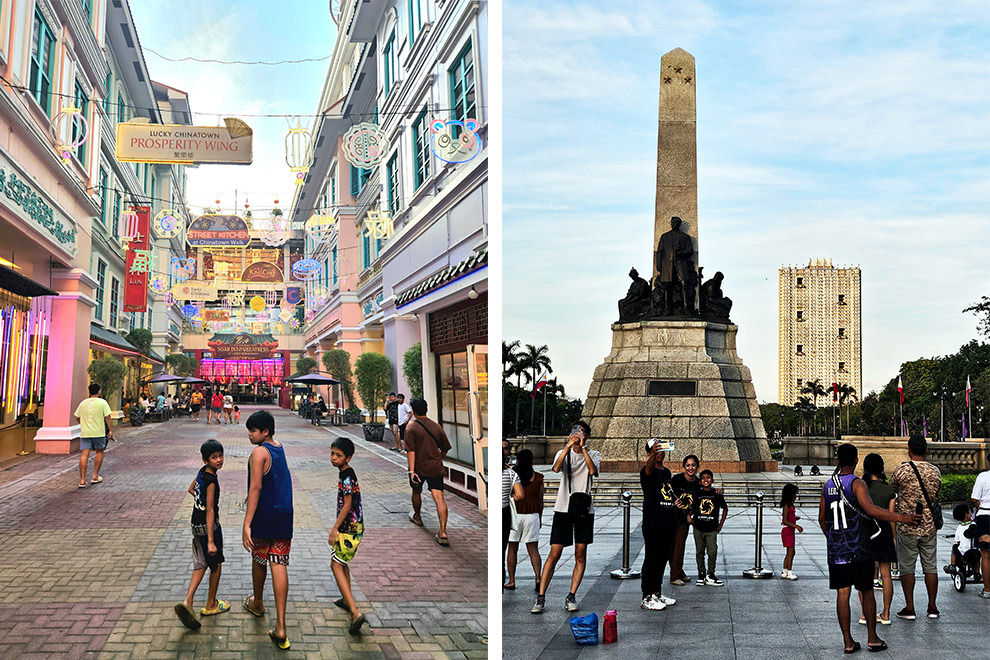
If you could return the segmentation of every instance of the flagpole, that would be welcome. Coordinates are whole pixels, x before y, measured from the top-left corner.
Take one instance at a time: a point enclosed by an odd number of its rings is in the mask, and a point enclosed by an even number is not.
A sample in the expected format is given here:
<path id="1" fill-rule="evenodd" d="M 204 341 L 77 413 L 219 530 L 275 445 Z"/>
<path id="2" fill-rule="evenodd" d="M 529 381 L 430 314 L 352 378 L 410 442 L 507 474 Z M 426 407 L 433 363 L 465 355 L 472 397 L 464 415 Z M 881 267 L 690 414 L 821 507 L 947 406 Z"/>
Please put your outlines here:
<path id="1" fill-rule="evenodd" d="M 903 412 L 903 404 L 901 403 L 899 407 L 900 409 L 900 419 L 901 423 L 900 428 L 901 426 L 899 433 L 903 436 L 904 425 Z"/>
<path id="2" fill-rule="evenodd" d="M 547 391 L 548 387 L 544 385 L 544 389 L 543 424 L 543 436 L 546 437 L 546 413 Z"/>

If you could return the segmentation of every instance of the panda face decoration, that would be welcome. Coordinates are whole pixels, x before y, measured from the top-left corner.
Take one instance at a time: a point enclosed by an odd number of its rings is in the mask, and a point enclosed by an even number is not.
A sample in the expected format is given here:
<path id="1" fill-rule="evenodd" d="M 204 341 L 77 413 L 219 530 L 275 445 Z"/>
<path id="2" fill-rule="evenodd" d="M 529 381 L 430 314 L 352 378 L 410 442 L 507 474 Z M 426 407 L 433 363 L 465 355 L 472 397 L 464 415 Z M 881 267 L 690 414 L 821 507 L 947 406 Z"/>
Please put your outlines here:
<path id="1" fill-rule="evenodd" d="M 441 160 L 450 163 L 460 163 L 470 161 L 480 153 L 481 145 L 480 139 L 477 133 L 479 126 L 478 121 L 474 119 L 456 120 L 445 120 L 435 119 L 430 123 L 431 137 L 431 149 L 436 157 Z"/>

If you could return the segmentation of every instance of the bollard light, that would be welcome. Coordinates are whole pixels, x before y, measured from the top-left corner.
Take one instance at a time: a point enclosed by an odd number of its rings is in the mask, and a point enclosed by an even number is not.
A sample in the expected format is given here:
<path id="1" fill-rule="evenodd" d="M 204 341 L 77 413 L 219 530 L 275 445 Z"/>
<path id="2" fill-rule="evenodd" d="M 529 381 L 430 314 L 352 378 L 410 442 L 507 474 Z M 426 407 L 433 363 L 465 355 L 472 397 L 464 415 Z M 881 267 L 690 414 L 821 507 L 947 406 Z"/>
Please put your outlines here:
<path id="1" fill-rule="evenodd" d="M 621 496 L 621 506 L 623 510 L 623 535 L 622 568 L 611 571 L 611 577 L 615 579 L 631 579 L 640 577 L 640 572 L 631 569 L 630 564 L 630 529 L 631 507 L 632 493 L 629 491 L 624 491 Z"/>
<path id="2" fill-rule="evenodd" d="M 761 491 L 756 494 L 756 503 L 757 509 L 756 513 L 755 548 L 755 558 L 754 567 L 743 571 L 743 576 L 754 579 L 765 579 L 773 576 L 773 572 L 762 567 L 762 543 L 763 521 L 763 503 L 765 494 Z"/>

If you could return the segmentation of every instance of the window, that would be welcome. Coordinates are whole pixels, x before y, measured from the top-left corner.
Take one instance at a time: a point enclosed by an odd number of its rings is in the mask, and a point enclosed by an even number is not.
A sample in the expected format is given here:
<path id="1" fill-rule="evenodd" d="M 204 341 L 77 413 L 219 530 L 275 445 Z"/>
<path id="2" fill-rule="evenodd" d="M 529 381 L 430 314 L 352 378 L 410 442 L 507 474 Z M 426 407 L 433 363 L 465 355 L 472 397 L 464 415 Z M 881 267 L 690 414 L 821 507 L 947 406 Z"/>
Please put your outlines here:
<path id="1" fill-rule="evenodd" d="M 395 82 L 396 74 L 395 33 L 394 28 L 388 39 L 383 53 L 384 73 L 384 92 L 386 98 Z"/>
<path id="2" fill-rule="evenodd" d="M 367 231 L 362 231 L 361 235 L 362 247 L 362 270 L 369 268 L 372 263 L 371 239 Z"/>
<path id="3" fill-rule="evenodd" d="M 331 265 L 332 275 L 332 284 L 336 287 L 338 280 L 338 249 L 336 245 L 332 249 L 331 259 L 332 259 Z"/>
<path id="4" fill-rule="evenodd" d="M 331 173 L 330 182 L 331 184 L 330 189 L 331 201 L 331 205 L 335 205 L 337 201 L 336 182 L 336 171 Z"/>
<path id="5" fill-rule="evenodd" d="M 98 260 L 97 269 L 97 285 L 96 298 L 97 304 L 95 314 L 97 321 L 103 322 L 103 309 L 106 279 L 106 268 L 107 264 L 102 260 Z"/>
<path id="6" fill-rule="evenodd" d="M 839 362 L 838 365 L 838 371 L 843 372 L 846 370 L 845 367 L 845 362 Z"/>
<path id="7" fill-rule="evenodd" d="M 92 0 L 81 0 L 81 3 L 86 14 L 88 18 L 92 19 Z"/>
<path id="8" fill-rule="evenodd" d="M 106 95 L 104 99 L 103 104 L 104 111 L 108 118 L 110 117 L 110 107 L 112 94 L 111 90 L 112 76 L 108 71 L 105 81 Z"/>
<path id="9" fill-rule="evenodd" d="M 803 379 L 798 378 L 796 382 L 798 387 L 802 387 L 803 383 Z"/>
<path id="10" fill-rule="evenodd" d="M 803 345 L 799 343 L 796 347 L 796 354 L 799 355 L 803 355 Z"/>
<path id="11" fill-rule="evenodd" d="M 424 110 L 415 121 L 413 125 L 413 139 L 415 162 L 415 166 L 414 189 L 418 189 L 430 176 L 430 155 L 429 146 L 430 140 L 427 119 L 427 110 Z"/>
<path id="12" fill-rule="evenodd" d="M 88 121 L 89 101 L 82 87 L 77 80 L 75 87 L 75 106 L 81 110 L 81 115 L 74 116 L 71 130 L 72 142 L 77 142 L 79 137 L 83 136 L 88 130 L 84 125 L 84 121 Z M 86 157 L 86 143 L 84 142 L 76 148 L 76 157 L 85 167 Z"/>
<path id="13" fill-rule="evenodd" d="M 371 173 L 371 169 L 357 168 L 351 164 L 351 194 L 353 198 L 358 196 L 370 177 Z"/>
<path id="14" fill-rule="evenodd" d="M 439 396 L 439 408 L 436 421 L 441 424 L 452 446 L 446 459 L 470 465 L 473 464 L 473 446 L 469 432 L 468 419 L 469 392 L 468 365 L 469 356 L 465 350 L 437 354 L 436 360 Z M 479 365 L 479 370 L 487 370 L 487 364 Z"/>
<path id="15" fill-rule="evenodd" d="M 804 286 L 803 281 L 803 277 L 797 277 L 796 280 L 796 287 L 799 288 L 803 288 Z"/>
<path id="16" fill-rule="evenodd" d="M 53 54 L 55 42 L 53 33 L 44 18 L 39 7 L 35 9 L 31 57 L 29 86 L 33 97 L 45 110 L 46 114 L 50 112 L 51 87 L 52 81 Z"/>
<path id="17" fill-rule="evenodd" d="M 421 18 L 420 7 L 420 0 L 407 0 L 408 23 L 409 33 L 409 45 L 411 49 L 415 41 L 417 28 L 419 27 Z"/>
<path id="18" fill-rule="evenodd" d="M 838 336 L 841 337 L 845 337 L 845 328 L 839 328 L 838 331 Z"/>
<path id="19" fill-rule="evenodd" d="M 474 118 L 476 113 L 476 101 L 472 51 L 471 42 L 469 41 L 448 72 L 451 92 L 451 118 L 463 121 L 469 118 Z M 459 135 L 460 127 L 456 127 Z"/>
<path id="20" fill-rule="evenodd" d="M 108 328 L 116 330 L 119 320 L 119 282 L 115 277 L 111 277 L 110 303 L 109 308 L 109 313 Z"/>
<path id="21" fill-rule="evenodd" d="M 845 299 L 845 295 L 843 294 L 839 294 L 838 297 L 838 304 L 840 305 L 844 305 L 846 304 Z"/>
<path id="22" fill-rule="evenodd" d="M 393 213 L 397 210 L 399 198 L 398 163 L 397 165 L 398 151 L 388 161 L 386 167 L 386 174 L 387 196 L 388 209 Z"/>
<path id="23" fill-rule="evenodd" d="M 108 181 L 109 176 L 106 168 L 101 166 L 99 174 L 100 213 L 100 220 L 105 227 L 107 223 L 106 211 L 107 207 Z"/>
<path id="24" fill-rule="evenodd" d="M 795 313 L 797 314 L 796 318 L 799 322 L 804 320 L 803 311 L 799 310 Z"/>
<path id="25" fill-rule="evenodd" d="M 120 92 L 118 92 L 117 108 L 117 112 L 116 123 L 123 123 L 127 121 L 125 110 L 124 98 Z"/>
<path id="26" fill-rule="evenodd" d="M 115 191 L 114 198 L 114 202 L 112 226 L 112 234 L 115 239 L 120 239 L 120 222 L 121 206 L 122 200 L 120 191 Z"/>

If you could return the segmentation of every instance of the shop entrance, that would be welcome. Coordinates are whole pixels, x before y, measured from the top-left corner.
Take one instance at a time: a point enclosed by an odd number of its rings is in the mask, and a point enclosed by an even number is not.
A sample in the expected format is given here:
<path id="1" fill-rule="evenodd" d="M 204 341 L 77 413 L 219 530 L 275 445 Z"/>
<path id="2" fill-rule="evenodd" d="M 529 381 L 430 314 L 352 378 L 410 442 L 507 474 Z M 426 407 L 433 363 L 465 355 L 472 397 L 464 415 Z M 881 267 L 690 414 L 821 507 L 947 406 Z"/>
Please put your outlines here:
<path id="1" fill-rule="evenodd" d="M 200 365 L 200 377 L 212 384 L 219 384 L 229 390 L 236 403 L 250 403 L 277 404 L 279 392 L 283 384 L 284 373 L 282 356 L 278 356 L 271 359 L 252 360 L 248 359 L 225 359 L 203 358 Z"/>

